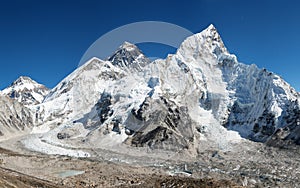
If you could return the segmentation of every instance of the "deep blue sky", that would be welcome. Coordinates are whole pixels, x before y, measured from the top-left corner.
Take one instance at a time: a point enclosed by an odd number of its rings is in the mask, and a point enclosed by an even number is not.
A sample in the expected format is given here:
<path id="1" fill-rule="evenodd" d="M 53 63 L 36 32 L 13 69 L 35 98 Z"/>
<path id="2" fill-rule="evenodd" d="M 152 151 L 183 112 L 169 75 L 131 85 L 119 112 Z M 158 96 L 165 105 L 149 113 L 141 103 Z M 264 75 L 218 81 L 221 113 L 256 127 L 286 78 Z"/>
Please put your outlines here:
<path id="1" fill-rule="evenodd" d="M 195 33 L 205 29 L 211 22 L 216 26 L 226 46 L 230 52 L 236 54 L 239 60 L 247 64 L 256 64 L 280 75 L 300 92 L 300 78 L 299 74 L 300 48 L 300 3 L 295 0 L 198 0 L 173 1 L 153 0 L 149 1 L 133 0 L 120 1 L 62 0 L 30 0 L 24 1 L 18 0 L 0 1 L 0 89 L 4 88 L 21 75 L 27 75 L 51 88 L 76 68 L 83 54 L 92 43 L 107 32 L 123 25 L 140 21 L 163 21 L 179 25 Z M 160 47 L 158 51 L 144 45 L 142 49 L 147 56 L 162 56 L 175 50 Z"/>

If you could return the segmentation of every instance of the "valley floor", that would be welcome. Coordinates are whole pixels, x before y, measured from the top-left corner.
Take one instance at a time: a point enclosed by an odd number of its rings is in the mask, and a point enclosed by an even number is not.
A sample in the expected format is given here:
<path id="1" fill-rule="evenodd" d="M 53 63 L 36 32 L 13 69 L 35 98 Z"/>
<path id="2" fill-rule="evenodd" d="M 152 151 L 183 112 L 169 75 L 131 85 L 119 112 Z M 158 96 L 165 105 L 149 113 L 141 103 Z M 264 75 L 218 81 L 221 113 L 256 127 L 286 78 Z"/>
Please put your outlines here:
<path id="1" fill-rule="evenodd" d="M 2 163 L 0 169 L 0 187 L 20 187 L 24 188 L 29 187 L 183 187 L 223 187 L 221 186 L 230 187 L 237 185 L 230 180 L 219 180 L 211 178 L 202 178 L 200 179 L 183 175 L 169 176 L 162 167 L 147 167 L 116 163 L 108 161 L 104 161 L 93 159 L 80 159 L 60 156 L 32 155 L 26 155 L 20 154 L 1 148 L 0 151 L 1 152 L 0 156 Z M 82 174 L 74 175 L 77 172 L 83 172 Z"/>
<path id="2" fill-rule="evenodd" d="M 0 187 L 113 187 L 298 187 L 300 184 L 300 151 L 298 147 L 291 149 L 280 149 L 267 147 L 262 144 L 245 141 L 236 145 L 234 150 L 230 151 L 214 150 L 205 149 L 199 153 L 199 157 L 195 158 L 190 158 L 185 154 L 176 154 L 176 157 L 163 158 L 148 156 L 136 156 L 128 155 L 101 149 L 90 151 L 93 155 L 89 158 L 74 158 L 65 156 L 51 155 L 46 155 L 30 151 L 23 148 L 19 138 L 0 142 Z M 14 147 L 14 152 L 9 149 Z M 150 153 L 155 151 L 147 151 Z M 178 160 L 181 156 L 182 160 Z"/>

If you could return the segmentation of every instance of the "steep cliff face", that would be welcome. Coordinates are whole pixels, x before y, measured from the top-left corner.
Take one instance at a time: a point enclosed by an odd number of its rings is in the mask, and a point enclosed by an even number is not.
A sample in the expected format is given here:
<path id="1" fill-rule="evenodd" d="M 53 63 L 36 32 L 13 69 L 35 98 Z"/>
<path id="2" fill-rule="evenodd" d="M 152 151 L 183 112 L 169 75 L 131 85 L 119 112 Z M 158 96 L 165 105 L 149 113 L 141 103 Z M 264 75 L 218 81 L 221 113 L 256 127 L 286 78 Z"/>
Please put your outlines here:
<path id="1" fill-rule="evenodd" d="M 0 96 L 0 107 L 1 105 L 0 112 L 0 139 L 5 139 L 11 137 L 16 136 L 22 133 L 27 133 L 33 128 L 33 124 L 32 115 L 28 109 L 18 102 L 6 96 Z"/>
<path id="2" fill-rule="evenodd" d="M 296 121 L 297 117 L 295 111 L 291 112 L 290 108 L 297 109 L 299 104 L 297 92 L 287 83 L 277 75 L 264 69 L 260 69 L 254 65 L 246 65 L 238 62 L 236 57 L 227 51 L 215 28 L 211 25 L 206 30 L 187 39 L 183 43 L 176 55 L 180 61 L 178 62 L 184 62 L 191 71 L 202 89 L 203 95 L 200 99 L 200 106 L 211 111 L 219 122 L 228 129 L 238 131 L 242 137 L 264 142 L 279 128 L 285 127 L 289 125 L 284 119 L 292 119 Z"/>
<path id="3" fill-rule="evenodd" d="M 175 150 L 188 149 L 193 141 L 194 137 L 194 123 L 188 114 L 188 108 L 185 106 L 179 106 L 174 102 L 165 98 L 161 95 L 159 99 L 155 99 L 148 97 L 145 100 L 139 107 L 138 109 L 132 109 L 131 113 L 124 124 L 127 126 L 125 127 L 135 133 L 131 139 L 131 145 L 136 146 L 148 146 L 151 148 L 163 148 L 171 150 Z M 138 124 L 135 122 L 139 122 Z"/>

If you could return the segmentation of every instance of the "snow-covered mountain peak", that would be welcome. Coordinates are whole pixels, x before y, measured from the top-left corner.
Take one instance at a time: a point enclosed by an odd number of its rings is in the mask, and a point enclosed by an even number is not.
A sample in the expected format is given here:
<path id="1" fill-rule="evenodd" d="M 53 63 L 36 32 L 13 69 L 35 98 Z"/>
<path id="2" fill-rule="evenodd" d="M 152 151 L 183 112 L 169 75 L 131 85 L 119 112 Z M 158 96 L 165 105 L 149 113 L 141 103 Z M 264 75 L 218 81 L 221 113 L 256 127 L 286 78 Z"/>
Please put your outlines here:
<path id="1" fill-rule="evenodd" d="M 44 97 L 48 94 L 49 90 L 44 85 L 40 84 L 33 80 L 29 77 L 25 76 L 21 76 L 16 80 L 8 87 L 2 91 L 2 94 L 5 95 L 9 96 L 10 98 L 15 99 L 25 105 L 39 104 L 43 101 Z"/>
<path id="2" fill-rule="evenodd" d="M 15 86 L 20 85 L 18 86 L 26 84 L 30 84 L 35 85 L 33 84 L 38 84 L 37 82 L 33 80 L 29 77 L 25 76 L 20 76 L 18 79 L 13 82 L 10 86 Z"/>
<path id="3" fill-rule="evenodd" d="M 218 31 L 217 33 L 217 28 L 212 24 L 210 24 L 207 28 L 200 32 L 201 33 L 203 34 L 206 33 L 206 35 L 210 35 L 213 36 L 218 35 L 219 37 Z"/>
<path id="4" fill-rule="evenodd" d="M 137 46 L 128 42 L 124 42 L 115 52 L 114 54 L 110 56 L 107 60 L 111 62 L 113 65 L 130 69 L 131 70 L 140 70 L 146 65 L 150 63 L 150 61 L 141 51 Z"/>
<path id="5" fill-rule="evenodd" d="M 207 28 L 206 30 L 216 30 L 216 27 L 212 24 L 210 24 Z"/>
<path id="6" fill-rule="evenodd" d="M 209 37 L 211 41 L 220 43 L 220 44 L 224 45 L 221 39 L 221 37 L 216 28 L 213 24 L 210 24 L 208 27 L 198 34 L 199 35 L 203 36 L 202 37 L 207 39 L 207 41 Z"/>
<path id="7" fill-rule="evenodd" d="M 119 49 L 123 49 L 128 51 L 139 50 L 137 46 L 129 42 L 125 41 L 119 48 Z"/>
<path id="8" fill-rule="evenodd" d="M 211 24 L 205 29 L 201 32 L 191 36 L 184 40 L 177 52 L 178 55 L 183 57 L 188 61 L 192 61 L 192 59 L 197 60 L 197 59 L 209 56 L 212 54 L 218 59 L 225 54 L 229 56 L 229 54 L 217 30 L 214 25 Z"/>

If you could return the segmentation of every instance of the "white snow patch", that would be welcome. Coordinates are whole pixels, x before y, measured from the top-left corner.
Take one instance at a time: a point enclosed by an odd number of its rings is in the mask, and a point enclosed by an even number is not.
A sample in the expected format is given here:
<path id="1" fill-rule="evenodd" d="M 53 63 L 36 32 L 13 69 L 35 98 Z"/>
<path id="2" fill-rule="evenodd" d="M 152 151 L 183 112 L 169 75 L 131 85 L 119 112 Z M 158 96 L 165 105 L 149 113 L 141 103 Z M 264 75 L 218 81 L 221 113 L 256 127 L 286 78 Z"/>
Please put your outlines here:
<path id="1" fill-rule="evenodd" d="M 49 144 L 42 141 L 41 140 L 39 137 L 39 135 L 28 135 L 30 136 L 23 140 L 22 141 L 22 142 L 26 148 L 27 148 L 30 150 L 46 154 L 55 155 L 63 155 L 73 157 L 90 157 L 91 155 L 89 153 L 79 150 L 68 149 L 52 145 Z"/>

